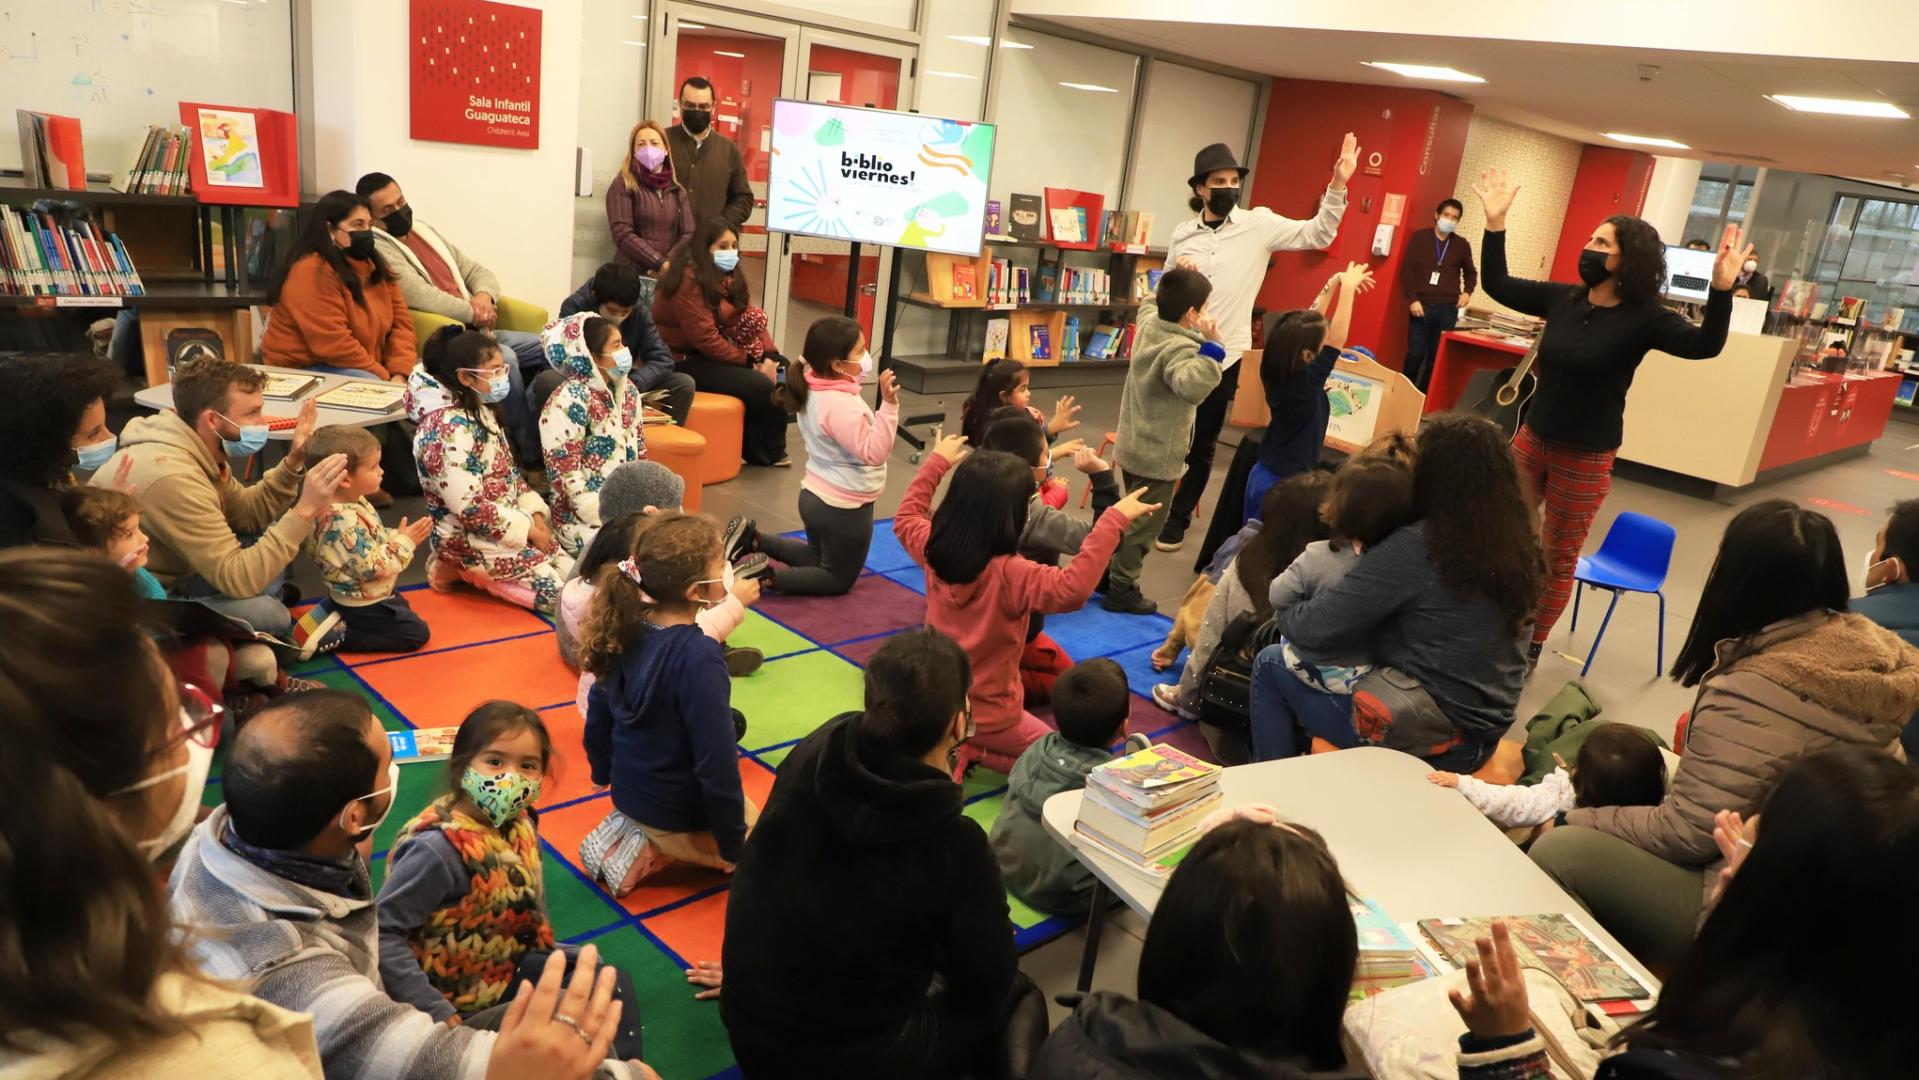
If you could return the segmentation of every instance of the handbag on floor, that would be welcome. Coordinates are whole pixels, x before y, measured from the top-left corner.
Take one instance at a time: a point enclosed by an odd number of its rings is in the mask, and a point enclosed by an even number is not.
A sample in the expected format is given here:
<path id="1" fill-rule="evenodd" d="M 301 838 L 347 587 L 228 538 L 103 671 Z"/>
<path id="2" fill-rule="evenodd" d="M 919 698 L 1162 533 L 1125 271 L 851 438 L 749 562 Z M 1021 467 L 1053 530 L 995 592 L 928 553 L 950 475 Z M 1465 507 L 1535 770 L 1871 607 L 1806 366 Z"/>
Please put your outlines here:
<path id="1" fill-rule="evenodd" d="M 1278 642 L 1280 636 L 1275 618 L 1246 613 L 1235 617 L 1222 633 L 1220 642 L 1201 680 L 1201 721 L 1244 736 L 1250 732 L 1250 688 L 1253 665 L 1260 651 Z"/>

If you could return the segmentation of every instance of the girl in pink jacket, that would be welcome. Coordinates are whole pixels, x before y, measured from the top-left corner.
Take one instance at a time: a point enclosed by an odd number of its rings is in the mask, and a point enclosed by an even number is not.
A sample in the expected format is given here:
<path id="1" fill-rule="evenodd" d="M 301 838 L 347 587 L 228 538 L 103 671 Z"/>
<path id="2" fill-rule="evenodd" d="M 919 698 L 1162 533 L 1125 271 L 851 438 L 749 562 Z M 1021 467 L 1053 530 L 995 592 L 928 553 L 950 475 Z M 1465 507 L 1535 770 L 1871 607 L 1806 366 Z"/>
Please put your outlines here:
<path id="1" fill-rule="evenodd" d="M 798 509 L 808 535 L 805 541 L 774 536 L 758 536 L 756 548 L 784 565 L 772 577 L 772 588 L 790 595 L 839 595 L 847 593 L 862 572 L 872 536 L 875 501 L 886 485 L 888 459 L 898 426 L 898 384 L 890 370 L 879 377 L 882 405 L 876 414 L 860 395 L 860 378 L 870 372 L 873 363 L 860 325 L 849 317 L 831 316 L 814 321 L 805 338 L 803 364 L 789 368 L 785 383 L 774 391 L 774 400 L 797 416 L 808 458 Z"/>
<path id="2" fill-rule="evenodd" d="M 974 670 L 969 702 L 976 731 L 959 749 L 959 775 L 975 760 L 1005 774 L 1028 746 L 1052 729 L 1025 710 L 1019 664 L 1031 615 L 1073 612 L 1086 604 L 1129 522 L 1157 508 L 1143 503 L 1137 490 L 1106 510 L 1064 569 L 1021 558 L 1016 550 L 1036 486 L 1032 468 L 1021 458 L 1000 451 L 981 451 L 961 464 L 938 511 L 929 517 L 930 503 L 942 477 L 966 454 L 964 436 L 943 437 L 912 482 L 894 517 L 894 532 L 908 554 L 926 570 L 927 624 L 955 639 L 966 650 Z"/>

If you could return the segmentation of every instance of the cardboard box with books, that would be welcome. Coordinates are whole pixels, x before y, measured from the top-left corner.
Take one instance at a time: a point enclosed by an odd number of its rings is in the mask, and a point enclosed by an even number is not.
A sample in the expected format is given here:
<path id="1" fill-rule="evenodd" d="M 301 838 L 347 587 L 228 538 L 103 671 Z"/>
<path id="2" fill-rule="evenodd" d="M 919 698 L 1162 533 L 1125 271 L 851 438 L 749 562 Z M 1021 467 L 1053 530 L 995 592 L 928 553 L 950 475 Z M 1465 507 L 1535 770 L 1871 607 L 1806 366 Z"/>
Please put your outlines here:
<path id="1" fill-rule="evenodd" d="M 1089 775 L 1075 827 L 1076 840 L 1111 857 L 1128 869 L 1153 878 L 1166 878 L 1198 837 L 1200 823 L 1224 801 L 1219 789 L 1220 767 L 1196 759 L 1164 743 L 1127 755 L 1097 767 Z"/>

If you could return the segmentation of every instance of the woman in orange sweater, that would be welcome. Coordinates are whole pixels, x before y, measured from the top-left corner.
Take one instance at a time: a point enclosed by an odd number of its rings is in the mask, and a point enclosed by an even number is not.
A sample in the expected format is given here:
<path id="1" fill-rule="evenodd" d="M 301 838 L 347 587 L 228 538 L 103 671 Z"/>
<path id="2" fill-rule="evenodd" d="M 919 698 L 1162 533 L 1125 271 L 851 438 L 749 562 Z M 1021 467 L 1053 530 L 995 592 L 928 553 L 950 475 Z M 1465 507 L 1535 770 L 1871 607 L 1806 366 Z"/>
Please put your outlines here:
<path id="1" fill-rule="evenodd" d="M 374 252 L 371 211 L 366 199 L 338 189 L 322 197 L 295 242 L 269 293 L 273 306 L 261 347 L 265 363 L 349 376 L 403 382 L 417 363 L 416 342 L 410 315 L 397 280 Z"/>

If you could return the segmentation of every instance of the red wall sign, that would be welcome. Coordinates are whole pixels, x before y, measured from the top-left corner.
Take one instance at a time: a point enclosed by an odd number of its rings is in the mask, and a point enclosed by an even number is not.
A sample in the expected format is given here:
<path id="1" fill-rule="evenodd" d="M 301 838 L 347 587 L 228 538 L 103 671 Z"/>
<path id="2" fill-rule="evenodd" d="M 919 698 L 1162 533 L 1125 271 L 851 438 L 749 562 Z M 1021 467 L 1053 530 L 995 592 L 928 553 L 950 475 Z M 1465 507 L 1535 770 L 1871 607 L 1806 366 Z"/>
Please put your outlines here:
<path id="1" fill-rule="evenodd" d="M 539 144 L 541 10 L 483 0 L 410 0 L 410 134 L 412 138 L 534 150 Z"/>

